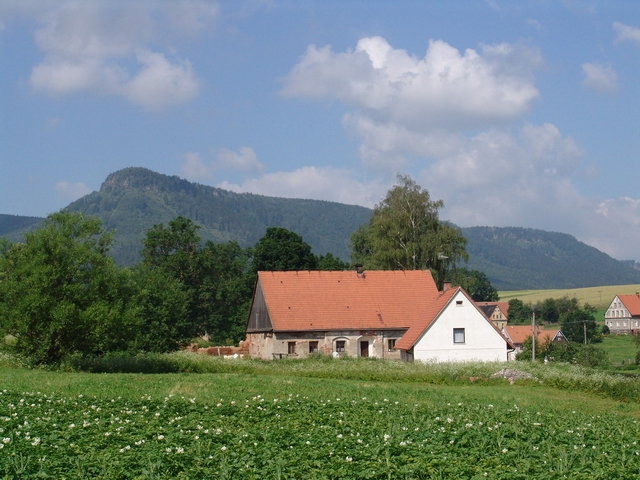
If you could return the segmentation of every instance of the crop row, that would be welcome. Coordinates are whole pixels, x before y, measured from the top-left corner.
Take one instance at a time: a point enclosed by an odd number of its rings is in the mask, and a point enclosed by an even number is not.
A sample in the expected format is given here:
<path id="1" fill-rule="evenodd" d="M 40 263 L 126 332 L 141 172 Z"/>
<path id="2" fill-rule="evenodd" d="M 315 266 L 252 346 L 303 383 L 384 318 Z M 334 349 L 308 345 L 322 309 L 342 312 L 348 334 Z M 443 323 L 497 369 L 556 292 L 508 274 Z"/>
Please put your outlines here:
<path id="1" fill-rule="evenodd" d="M 504 401 L 485 404 L 446 403 L 436 407 L 384 398 L 287 395 L 282 398 L 265 395 L 220 399 L 214 403 L 203 404 L 196 398 L 173 396 L 154 398 L 147 395 L 135 401 L 119 398 L 65 397 L 37 392 L 15 392 L 4 390 L 0 395 L 0 471 L 8 478 L 332 478 L 543 478 L 567 476 L 574 478 L 636 478 L 640 473 L 639 425 L 634 418 L 610 414 L 597 416 L 574 411 L 563 414 L 525 410 Z"/>

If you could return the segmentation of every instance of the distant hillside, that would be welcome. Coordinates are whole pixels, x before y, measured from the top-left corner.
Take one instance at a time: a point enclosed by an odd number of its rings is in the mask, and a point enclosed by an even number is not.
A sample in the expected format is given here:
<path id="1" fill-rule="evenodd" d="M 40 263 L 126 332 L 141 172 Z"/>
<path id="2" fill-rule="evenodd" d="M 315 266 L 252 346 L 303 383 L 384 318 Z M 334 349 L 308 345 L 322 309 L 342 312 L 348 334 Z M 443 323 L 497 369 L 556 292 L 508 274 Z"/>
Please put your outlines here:
<path id="1" fill-rule="evenodd" d="M 16 233 L 28 230 L 29 228 L 37 225 L 43 219 L 38 217 L 19 216 L 13 215 L 0 214 L 0 236 L 7 236 L 14 240 L 18 240 L 23 236 Z"/>
<path id="2" fill-rule="evenodd" d="M 262 237 L 269 226 L 280 226 L 299 233 L 317 254 L 331 253 L 346 261 L 350 260 L 349 237 L 360 225 L 369 221 L 372 209 L 323 201 L 278 198 L 249 194 L 239 194 L 190 182 L 175 176 L 162 175 L 143 168 L 128 168 L 109 175 L 98 192 L 94 192 L 70 204 L 67 208 L 101 218 L 106 228 L 116 230 L 115 243 L 110 251 L 119 264 L 131 265 L 138 261 L 145 232 L 155 224 L 168 222 L 181 214 L 201 225 L 200 234 L 203 239 L 224 242 L 235 238 L 243 247 L 252 246 Z M 640 271 L 637 263 L 618 261 L 566 234 L 519 228 L 474 227 L 461 229 L 468 240 L 469 268 L 484 271 L 498 290 L 575 288 L 605 285 L 640 284 Z M 0 235 L 15 241 L 22 239 L 22 233 L 37 226 L 40 218 L 0 215 Z"/>
<path id="3" fill-rule="evenodd" d="M 640 283 L 640 272 L 567 234 L 524 228 L 471 227 L 463 229 L 463 235 L 468 239 L 469 268 L 480 270 L 486 273 L 496 289 L 505 290 L 575 288 L 592 286 L 634 284 Z"/>
<path id="4" fill-rule="evenodd" d="M 349 238 L 351 233 L 370 219 L 371 209 L 325 201 L 277 198 L 250 194 L 240 194 L 183 180 L 176 176 L 167 176 L 142 168 L 128 168 L 108 175 L 99 192 L 94 192 L 70 204 L 67 208 L 72 211 L 78 211 L 101 218 L 106 228 L 117 230 L 112 254 L 120 264 L 132 264 L 138 261 L 141 242 L 145 232 L 155 224 L 162 223 L 166 224 L 180 214 L 189 218 L 203 227 L 198 231 L 202 239 L 224 242 L 235 238 L 243 247 L 253 246 L 265 233 L 267 227 L 272 226 L 284 227 L 301 235 L 317 254 L 331 253 L 345 260 L 349 259 Z"/>

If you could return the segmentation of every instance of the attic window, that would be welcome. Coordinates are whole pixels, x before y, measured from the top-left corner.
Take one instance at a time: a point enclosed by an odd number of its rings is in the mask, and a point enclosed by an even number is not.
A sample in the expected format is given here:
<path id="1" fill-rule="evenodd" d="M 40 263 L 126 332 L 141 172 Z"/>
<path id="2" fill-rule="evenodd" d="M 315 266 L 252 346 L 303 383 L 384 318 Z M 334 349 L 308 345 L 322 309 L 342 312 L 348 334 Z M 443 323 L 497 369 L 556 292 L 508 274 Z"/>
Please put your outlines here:
<path id="1" fill-rule="evenodd" d="M 463 301 L 461 300 L 457 300 L 456 302 L 456 306 L 461 306 L 463 305 Z"/>

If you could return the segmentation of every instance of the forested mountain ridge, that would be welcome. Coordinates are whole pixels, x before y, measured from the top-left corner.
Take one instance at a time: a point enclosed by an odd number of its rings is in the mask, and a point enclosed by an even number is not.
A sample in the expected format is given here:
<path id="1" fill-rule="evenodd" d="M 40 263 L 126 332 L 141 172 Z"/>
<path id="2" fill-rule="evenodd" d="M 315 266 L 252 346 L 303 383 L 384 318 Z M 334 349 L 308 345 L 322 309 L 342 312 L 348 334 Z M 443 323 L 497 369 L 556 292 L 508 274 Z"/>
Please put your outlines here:
<path id="1" fill-rule="evenodd" d="M 236 240 L 244 247 L 253 246 L 265 233 L 267 227 L 272 226 L 282 227 L 300 234 L 311 246 L 316 254 L 325 254 L 329 252 L 345 260 L 349 258 L 349 238 L 352 232 L 369 219 L 372 210 L 363 207 L 316 200 L 290 199 L 264 196 L 245 193 L 240 194 L 187 181 L 176 176 L 163 175 L 144 168 L 127 168 L 108 175 L 99 192 L 94 192 L 70 204 L 66 209 L 96 216 L 102 220 L 106 228 L 116 230 L 115 242 L 111 253 L 120 264 L 131 264 L 138 261 L 141 241 L 146 231 L 155 224 L 166 223 L 179 215 L 189 218 L 201 226 L 199 233 L 202 239 L 217 242 Z"/>
<path id="2" fill-rule="evenodd" d="M 472 227 L 463 229 L 463 235 L 468 239 L 469 268 L 484 271 L 496 289 L 503 290 L 576 288 L 591 286 L 632 284 L 640 283 L 640 272 L 624 262 L 619 261 L 567 234 L 527 228 L 505 227 Z"/>
<path id="3" fill-rule="evenodd" d="M 350 260 L 349 237 L 359 226 L 369 221 L 373 210 L 367 208 L 324 201 L 279 198 L 250 194 L 240 194 L 187 181 L 176 176 L 163 175 L 144 168 L 129 168 L 109 174 L 100 189 L 70 204 L 67 209 L 98 217 L 108 230 L 116 229 L 115 242 L 110 252 L 119 264 L 132 265 L 140 260 L 141 241 L 146 231 L 155 224 L 166 224 L 180 214 L 201 225 L 199 234 L 203 240 L 212 240 L 217 243 L 236 239 L 243 247 L 252 246 L 265 234 L 267 227 L 278 226 L 299 233 L 313 248 L 314 253 L 323 255 L 329 252 L 346 261 Z M 483 271 L 495 287 L 501 290 L 572 288 L 591 286 L 640 283 L 640 271 L 633 268 L 634 262 L 620 262 L 566 234 L 526 228 L 500 227 L 471 227 L 462 229 L 463 236 L 467 238 L 468 268 Z M 15 241 L 21 240 L 24 231 L 35 228 L 42 218 L 0 215 L 0 235 Z"/>

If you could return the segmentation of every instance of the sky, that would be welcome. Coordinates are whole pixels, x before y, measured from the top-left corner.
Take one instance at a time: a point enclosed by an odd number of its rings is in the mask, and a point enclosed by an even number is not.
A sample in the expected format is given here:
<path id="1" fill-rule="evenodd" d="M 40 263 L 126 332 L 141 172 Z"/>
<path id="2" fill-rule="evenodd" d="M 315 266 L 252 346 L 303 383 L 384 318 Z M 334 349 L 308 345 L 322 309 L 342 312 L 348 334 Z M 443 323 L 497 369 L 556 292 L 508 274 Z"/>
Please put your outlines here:
<path id="1" fill-rule="evenodd" d="M 273 0 L 219 1 L 197 0 L 139 1 L 1 0 L 0 5 L 0 214 L 44 216 L 99 188 L 109 173 L 134 166 L 229 190 L 284 197 L 318 199 L 374 207 L 397 181 L 397 174 L 409 175 L 436 200 L 445 201 L 439 216 L 460 226 L 516 226 L 568 233 L 620 260 L 640 260 L 640 1 L 529 0 L 425 1 Z"/>

